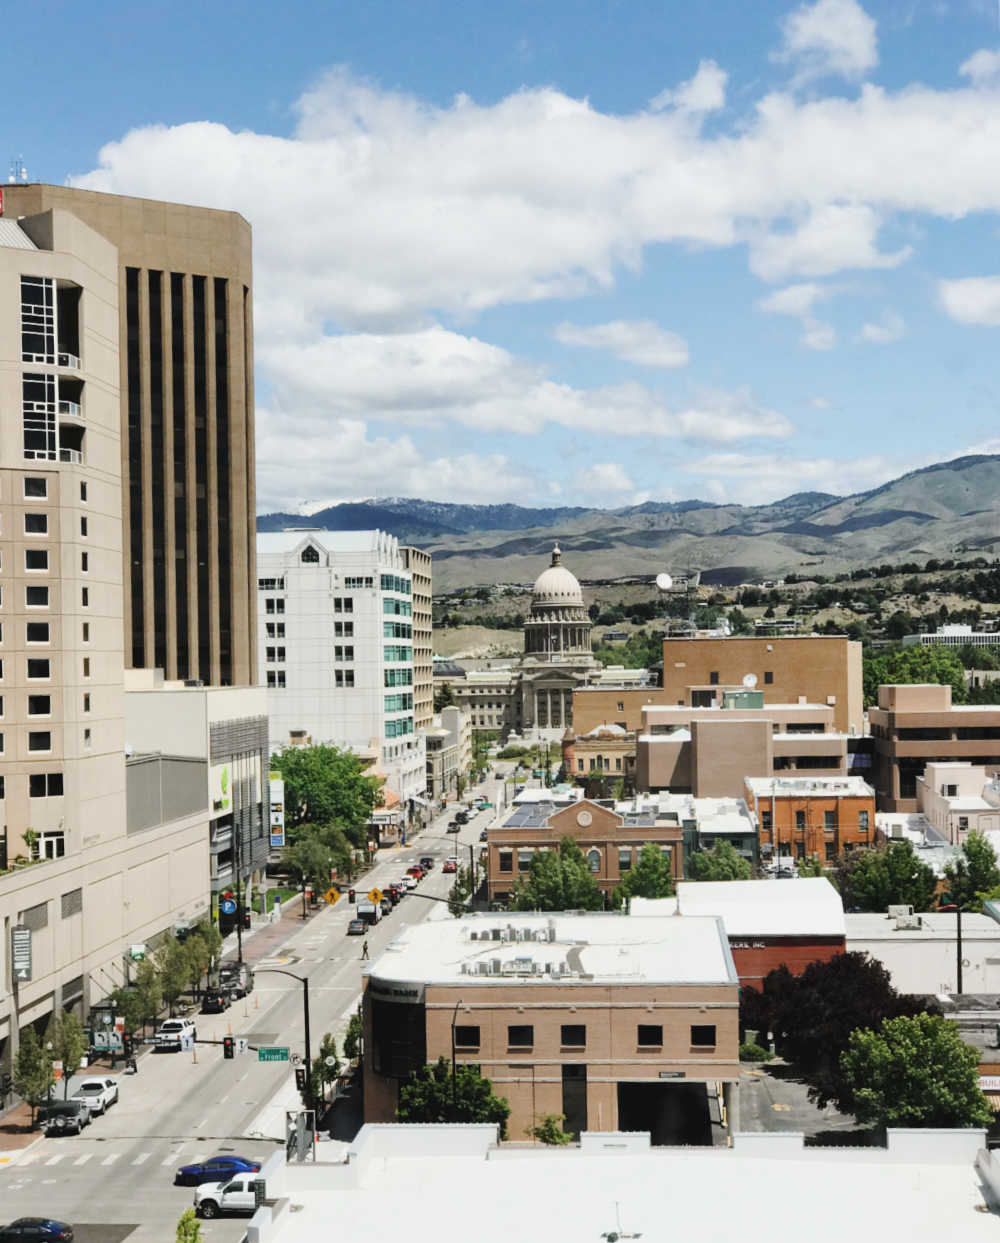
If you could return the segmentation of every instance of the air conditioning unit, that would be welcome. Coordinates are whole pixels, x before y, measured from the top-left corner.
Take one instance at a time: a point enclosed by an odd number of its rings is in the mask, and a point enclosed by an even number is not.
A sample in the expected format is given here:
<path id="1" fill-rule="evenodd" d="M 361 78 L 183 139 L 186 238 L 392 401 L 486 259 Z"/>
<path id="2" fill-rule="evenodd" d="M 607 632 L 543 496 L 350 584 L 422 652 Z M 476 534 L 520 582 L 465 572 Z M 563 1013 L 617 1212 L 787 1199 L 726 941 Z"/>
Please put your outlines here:
<path id="1" fill-rule="evenodd" d="M 904 930 L 914 930 L 922 928 L 922 917 L 919 915 L 910 914 L 898 916 L 895 922 L 895 930 L 899 931 Z"/>
<path id="2" fill-rule="evenodd" d="M 903 826 L 898 824 L 892 824 L 890 835 L 892 839 L 902 839 L 904 835 Z"/>
<path id="3" fill-rule="evenodd" d="M 500 958 L 494 958 L 490 960 L 490 974 L 500 974 L 501 972 L 502 962 Z"/>
<path id="4" fill-rule="evenodd" d="M 888 906 L 888 918 L 896 918 L 909 916 L 913 914 L 913 909 L 912 905 L 904 904 L 894 904 Z"/>

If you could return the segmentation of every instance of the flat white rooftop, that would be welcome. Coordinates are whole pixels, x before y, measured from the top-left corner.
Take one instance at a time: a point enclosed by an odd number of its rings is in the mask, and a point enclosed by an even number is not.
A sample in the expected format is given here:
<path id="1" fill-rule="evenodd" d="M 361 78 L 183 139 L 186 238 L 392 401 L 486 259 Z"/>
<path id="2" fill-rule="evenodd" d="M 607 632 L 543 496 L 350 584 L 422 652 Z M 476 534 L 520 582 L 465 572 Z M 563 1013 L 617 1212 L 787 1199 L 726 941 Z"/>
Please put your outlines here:
<path id="1" fill-rule="evenodd" d="M 632 916 L 648 917 L 669 914 L 672 907 L 685 917 L 719 916 L 722 920 L 728 936 L 845 936 L 845 919 L 840 896 L 827 879 L 821 877 L 727 882 L 678 882 L 676 898 L 651 899 L 633 898 L 630 909 Z"/>
<path id="2" fill-rule="evenodd" d="M 853 942 L 888 941 L 943 941 L 954 945 L 956 937 L 956 915 L 952 912 L 936 912 L 920 913 L 921 928 L 896 930 L 896 920 L 879 913 L 849 913 L 845 915 L 848 945 Z M 964 939 L 1000 941 L 1000 925 L 986 914 L 962 912 L 962 934 Z"/>
<path id="3" fill-rule="evenodd" d="M 634 920 L 615 912 L 577 914 L 521 913 L 475 913 L 458 919 L 434 920 L 403 928 L 367 971 L 373 983 L 401 984 L 488 985 L 574 983 L 694 985 L 736 984 L 737 977 L 722 922 L 713 916 L 680 919 L 671 915 Z"/>
<path id="4" fill-rule="evenodd" d="M 826 796 L 874 797 L 874 790 L 863 778 L 855 776 L 832 776 L 828 777 L 751 777 L 745 778 L 745 786 L 757 797 L 797 797 L 807 794 Z M 810 737 L 826 737 L 819 735 Z"/>

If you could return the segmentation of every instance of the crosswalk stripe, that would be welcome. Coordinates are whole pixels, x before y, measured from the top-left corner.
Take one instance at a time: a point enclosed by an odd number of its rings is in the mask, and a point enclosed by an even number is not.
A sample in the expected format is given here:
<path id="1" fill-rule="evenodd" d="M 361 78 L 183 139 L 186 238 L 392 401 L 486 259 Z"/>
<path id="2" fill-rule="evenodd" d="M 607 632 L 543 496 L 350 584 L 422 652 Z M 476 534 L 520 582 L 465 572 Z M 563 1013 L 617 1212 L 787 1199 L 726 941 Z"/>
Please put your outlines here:
<path id="1" fill-rule="evenodd" d="M 161 1161 L 161 1166 L 166 1167 L 175 1164 L 180 1160 L 182 1150 L 178 1150 L 169 1154 Z"/>
<path id="2" fill-rule="evenodd" d="M 85 1164 L 91 1160 L 95 1154 L 91 1153 L 86 1153 L 77 1158 L 73 1163 L 76 1166 L 80 1166 Z"/>
<path id="3" fill-rule="evenodd" d="M 115 1163 L 121 1155 L 120 1153 L 111 1153 L 101 1161 L 102 1166 L 109 1166 Z"/>
<path id="4" fill-rule="evenodd" d="M 49 1158 L 45 1163 L 48 1166 L 52 1166 L 57 1164 L 64 1159 L 66 1153 L 56 1153 Z"/>
<path id="5" fill-rule="evenodd" d="M 21 1159 L 18 1163 L 21 1166 L 26 1166 L 31 1165 L 41 1160 L 42 1154 L 40 1153 L 30 1153 Z"/>
<path id="6" fill-rule="evenodd" d="M 135 1165 L 140 1165 L 147 1161 L 152 1154 L 149 1152 L 145 1152 L 135 1158 L 132 1164 Z"/>

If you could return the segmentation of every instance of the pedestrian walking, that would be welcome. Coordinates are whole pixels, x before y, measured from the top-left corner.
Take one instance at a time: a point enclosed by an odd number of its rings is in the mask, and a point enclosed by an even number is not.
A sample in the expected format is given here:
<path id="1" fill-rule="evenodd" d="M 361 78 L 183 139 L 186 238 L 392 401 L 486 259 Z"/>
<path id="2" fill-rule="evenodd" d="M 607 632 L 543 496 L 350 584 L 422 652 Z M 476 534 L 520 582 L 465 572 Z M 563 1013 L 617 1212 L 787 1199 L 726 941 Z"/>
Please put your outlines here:
<path id="1" fill-rule="evenodd" d="M 361 960 L 364 961 L 369 959 L 369 949 L 367 939 L 364 939 L 362 947 Z"/>

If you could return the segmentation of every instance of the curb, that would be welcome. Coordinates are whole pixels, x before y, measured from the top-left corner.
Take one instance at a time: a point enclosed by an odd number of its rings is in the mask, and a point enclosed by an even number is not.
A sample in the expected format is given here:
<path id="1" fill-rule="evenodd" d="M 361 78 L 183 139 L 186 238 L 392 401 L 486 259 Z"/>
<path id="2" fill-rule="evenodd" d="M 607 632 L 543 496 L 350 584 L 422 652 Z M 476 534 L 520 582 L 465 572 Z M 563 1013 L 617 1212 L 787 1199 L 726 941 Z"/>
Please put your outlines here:
<path id="1" fill-rule="evenodd" d="M 0 1151 L 0 1167 L 6 1168 L 17 1164 L 24 1155 L 29 1152 L 40 1143 L 45 1137 L 43 1133 L 25 1147 L 20 1149 L 8 1150 Z"/>

